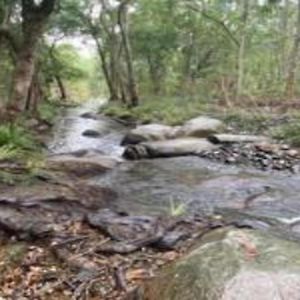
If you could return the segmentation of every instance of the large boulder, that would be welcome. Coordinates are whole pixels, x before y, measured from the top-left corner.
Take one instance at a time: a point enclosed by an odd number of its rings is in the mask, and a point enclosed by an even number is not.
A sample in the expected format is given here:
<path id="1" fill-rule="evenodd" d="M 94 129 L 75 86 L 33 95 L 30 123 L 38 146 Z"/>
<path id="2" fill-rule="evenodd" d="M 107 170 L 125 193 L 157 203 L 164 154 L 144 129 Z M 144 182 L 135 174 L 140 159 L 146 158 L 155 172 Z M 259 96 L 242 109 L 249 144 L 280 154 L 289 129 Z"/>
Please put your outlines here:
<path id="1" fill-rule="evenodd" d="M 190 120 L 183 125 L 178 132 L 178 136 L 182 136 L 186 137 L 189 136 L 194 137 L 205 138 L 213 134 L 223 131 L 225 127 L 222 121 L 213 118 L 202 116 Z"/>
<path id="2" fill-rule="evenodd" d="M 172 157 L 190 155 L 198 155 L 205 151 L 213 150 L 216 146 L 211 143 L 205 139 L 189 138 L 182 138 L 176 139 L 163 141 L 149 142 L 142 143 L 138 145 L 132 145 L 127 147 L 123 155 L 125 158 L 132 159 L 150 158 L 167 157 Z"/>
<path id="3" fill-rule="evenodd" d="M 252 300 L 279 300 L 283 299 L 298 300 L 300 293 L 300 257 L 299 244 L 281 239 L 258 231 L 231 229 L 220 229 L 206 235 L 201 245 L 164 272 L 165 273 L 148 285 L 145 290 L 145 299 L 150 300 Z"/>
<path id="4" fill-rule="evenodd" d="M 121 144 L 122 145 L 124 146 L 129 145 L 134 145 L 142 142 L 153 141 L 158 141 L 170 139 L 175 137 L 178 128 L 159 124 L 150 124 L 146 125 L 142 125 L 130 131 L 124 138 Z"/>

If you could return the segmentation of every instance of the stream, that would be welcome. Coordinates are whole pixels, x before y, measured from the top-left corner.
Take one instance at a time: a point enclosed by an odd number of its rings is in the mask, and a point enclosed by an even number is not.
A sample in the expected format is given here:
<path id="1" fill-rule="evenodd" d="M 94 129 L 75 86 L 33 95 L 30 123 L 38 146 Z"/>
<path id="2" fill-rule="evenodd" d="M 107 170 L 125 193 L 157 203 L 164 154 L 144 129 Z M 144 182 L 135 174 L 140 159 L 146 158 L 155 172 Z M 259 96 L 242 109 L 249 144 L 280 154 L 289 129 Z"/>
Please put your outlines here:
<path id="1" fill-rule="evenodd" d="M 296 234 L 300 228 L 299 224 L 300 218 L 300 176 L 277 172 L 271 173 L 256 170 L 249 167 L 225 165 L 196 157 L 188 157 L 166 158 L 149 160 L 129 161 L 123 160 L 119 166 L 103 175 L 91 178 L 91 183 L 114 190 L 119 195 L 116 205 L 119 210 L 134 214 L 153 215 L 172 214 L 172 208 L 180 207 L 186 213 L 205 215 L 219 214 L 226 215 L 238 214 L 257 221 L 260 227 L 265 228 L 260 222 L 264 222 L 283 225 Z M 70 109 L 57 121 L 54 137 L 49 146 L 49 151 L 56 154 L 76 151 L 86 149 L 92 149 L 111 156 L 120 158 L 124 148 L 119 146 L 123 136 L 128 129 L 119 123 L 99 114 L 96 120 L 82 117 L 86 113 L 93 113 L 99 110 L 100 102 L 88 102 L 80 107 Z M 81 134 L 86 130 L 97 130 L 101 136 L 96 138 L 85 137 Z"/>

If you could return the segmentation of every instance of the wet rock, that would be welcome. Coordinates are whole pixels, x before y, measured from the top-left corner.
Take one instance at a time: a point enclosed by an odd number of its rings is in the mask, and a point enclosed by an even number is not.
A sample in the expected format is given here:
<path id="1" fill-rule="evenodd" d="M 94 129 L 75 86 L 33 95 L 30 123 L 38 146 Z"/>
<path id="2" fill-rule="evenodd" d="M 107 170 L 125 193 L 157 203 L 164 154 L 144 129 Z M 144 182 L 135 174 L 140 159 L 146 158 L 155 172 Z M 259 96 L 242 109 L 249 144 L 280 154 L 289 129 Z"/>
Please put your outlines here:
<path id="1" fill-rule="evenodd" d="M 113 240 L 120 241 L 125 241 L 129 243 L 133 241 L 142 240 L 146 239 L 156 234 L 158 230 L 159 224 L 157 217 L 139 216 L 124 216 L 121 214 L 112 211 L 108 209 L 104 209 L 94 213 L 88 214 L 87 219 L 89 224 L 99 229 L 103 232 L 110 236 Z"/>
<path id="2" fill-rule="evenodd" d="M 82 118 L 94 120 L 98 120 L 99 118 L 100 117 L 96 114 L 91 112 L 87 112 L 80 115 L 81 119 Z"/>
<path id="3" fill-rule="evenodd" d="M 144 247 L 153 247 L 162 250 L 171 250 L 176 248 L 179 243 L 191 237 L 192 233 L 197 231 L 205 225 L 194 219 L 183 219 L 177 218 L 173 219 L 144 216 L 129 216 L 114 212 L 108 209 L 102 209 L 95 213 L 89 213 L 87 216 L 87 220 L 90 225 L 97 228 L 108 236 L 113 240 L 98 247 L 96 251 L 104 253 L 115 253 L 124 254 L 133 252 Z"/>
<path id="4" fill-rule="evenodd" d="M 97 138 L 101 136 L 101 133 L 95 130 L 91 130 L 91 129 L 85 131 L 81 134 L 86 137 Z"/>
<path id="5" fill-rule="evenodd" d="M 217 135 L 212 135 L 208 137 L 208 140 L 213 143 L 218 144 L 224 144 L 243 143 L 256 143 L 263 142 L 268 140 L 268 138 L 263 136 L 247 135 L 242 135 L 224 134 L 215 134 Z"/>
<path id="6" fill-rule="evenodd" d="M 164 141 L 152 142 L 142 143 L 138 145 L 134 146 L 128 146 L 125 150 L 123 157 L 130 159 L 150 158 L 165 157 L 172 157 L 190 155 L 198 155 L 204 152 L 213 150 L 217 147 L 205 139 L 189 138 L 181 138 L 179 139 L 170 140 Z"/>
<path id="7" fill-rule="evenodd" d="M 139 143 L 143 142 L 152 141 L 158 141 L 170 139 L 176 136 L 177 127 L 173 127 L 159 124 L 147 124 L 149 125 L 145 125 L 139 126 L 132 130 L 126 135 L 121 143 L 122 146 L 139 144 Z"/>
<path id="8" fill-rule="evenodd" d="M 178 136 L 188 137 L 189 136 L 203 138 L 205 138 L 213 134 L 215 134 L 224 130 L 224 124 L 219 120 L 208 117 L 202 116 L 191 120 L 187 122 L 182 126 L 178 132 Z"/>
<path id="9" fill-rule="evenodd" d="M 162 239 L 160 240 L 156 243 L 156 247 L 162 250 L 172 250 L 176 247 L 178 243 L 187 239 L 190 237 L 190 233 L 185 230 L 179 230 L 173 230 L 165 233 Z"/>
<path id="10" fill-rule="evenodd" d="M 148 284 L 145 290 L 145 299 L 152 300 L 217 300 L 221 299 L 232 300 L 238 299 L 249 300 L 278 300 L 283 299 L 298 300 L 300 292 L 300 259 L 299 244 L 287 241 L 257 231 L 229 229 L 221 229 L 206 235 L 200 246 L 164 272 L 164 274 Z"/>
<path id="11" fill-rule="evenodd" d="M 45 237 L 51 234 L 52 230 L 51 226 L 47 222 L 42 216 L 36 216 L 29 214 L 25 214 L 12 207 L 8 206 L 1 205 L 0 216 L 0 229 L 11 235 L 13 235 L 23 240 L 28 240 L 40 238 Z"/>
<path id="12" fill-rule="evenodd" d="M 117 197 L 114 193 L 108 189 L 95 186 L 90 186 L 80 182 L 73 184 L 70 182 L 59 182 L 52 184 L 49 183 L 45 184 L 33 185 L 29 187 L 22 187 L 8 188 L 2 191 L 0 198 L 0 229 L 10 235 L 14 235 L 21 239 L 29 240 L 33 238 L 42 238 L 53 233 L 55 231 L 59 230 L 61 224 L 67 221 L 74 221 L 83 220 L 85 215 L 89 212 L 105 207 L 109 206 L 113 207 L 113 200 Z"/>
<path id="13" fill-rule="evenodd" d="M 91 153 L 88 155 L 80 157 L 76 157 L 72 155 L 65 154 L 52 156 L 53 157 L 48 158 L 46 162 L 46 166 L 51 170 L 58 171 L 62 172 L 81 177 L 98 175 L 108 170 L 110 170 L 117 166 L 119 161 L 111 157 L 95 153 Z"/>

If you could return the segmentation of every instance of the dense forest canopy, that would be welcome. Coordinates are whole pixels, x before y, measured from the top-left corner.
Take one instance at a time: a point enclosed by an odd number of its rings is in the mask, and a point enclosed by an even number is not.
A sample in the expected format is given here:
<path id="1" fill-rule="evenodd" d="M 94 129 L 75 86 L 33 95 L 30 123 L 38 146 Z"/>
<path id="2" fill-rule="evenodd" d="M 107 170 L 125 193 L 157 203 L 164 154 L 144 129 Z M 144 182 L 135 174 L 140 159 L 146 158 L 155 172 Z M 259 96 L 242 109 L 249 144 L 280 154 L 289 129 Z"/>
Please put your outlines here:
<path id="1" fill-rule="evenodd" d="M 46 0 L 42 1 L 26 0 L 0 0 L 0 96 L 2 111 L 9 109 L 16 115 L 24 111 L 36 112 L 40 104 L 48 100 L 64 101 L 104 96 L 113 101 L 118 101 L 130 107 L 136 106 L 146 98 L 159 96 L 163 102 L 165 97 L 181 96 L 182 99 L 192 97 L 207 101 L 219 101 L 228 106 L 249 101 L 261 101 L 278 99 L 283 101 L 295 99 L 300 93 L 299 87 L 300 1 L 284 0 L 279 1 L 239 0 L 182 0 L 178 1 L 166 0 L 92 0 Z M 78 48 L 79 41 L 88 41 Z"/>

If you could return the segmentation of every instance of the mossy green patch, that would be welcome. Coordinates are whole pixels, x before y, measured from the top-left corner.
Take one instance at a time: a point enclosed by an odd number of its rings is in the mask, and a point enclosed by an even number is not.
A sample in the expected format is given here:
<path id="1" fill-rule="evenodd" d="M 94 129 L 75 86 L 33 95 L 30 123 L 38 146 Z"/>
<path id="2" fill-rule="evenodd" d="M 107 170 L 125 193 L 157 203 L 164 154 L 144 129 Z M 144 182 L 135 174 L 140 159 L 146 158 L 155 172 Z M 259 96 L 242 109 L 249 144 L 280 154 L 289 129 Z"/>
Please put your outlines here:
<path id="1" fill-rule="evenodd" d="M 142 123 L 146 123 L 155 122 L 162 123 L 168 125 L 177 125 L 181 124 L 190 119 L 205 113 L 207 109 L 207 105 L 200 99 L 193 98 L 187 99 L 171 97 L 163 98 L 154 97 L 144 100 L 138 107 L 130 108 L 126 106 L 119 103 L 111 103 L 104 108 L 104 113 L 111 116 L 127 120 L 133 120 L 138 121 Z"/>

